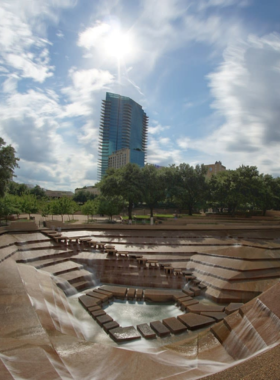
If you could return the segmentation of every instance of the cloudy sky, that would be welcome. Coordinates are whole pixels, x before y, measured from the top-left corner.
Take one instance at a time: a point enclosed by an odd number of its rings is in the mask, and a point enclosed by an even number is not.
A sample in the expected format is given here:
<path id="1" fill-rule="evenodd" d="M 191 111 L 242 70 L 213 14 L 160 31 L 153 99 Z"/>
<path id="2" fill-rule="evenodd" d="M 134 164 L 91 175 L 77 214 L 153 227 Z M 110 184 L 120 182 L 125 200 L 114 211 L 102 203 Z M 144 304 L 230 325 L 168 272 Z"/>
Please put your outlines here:
<path id="1" fill-rule="evenodd" d="M 147 162 L 167 166 L 174 163 L 209 164 L 219 160 L 228 168 L 234 169 L 241 165 L 256 165 L 261 172 L 280 177 L 280 0 L 6 0 L 0 0 L 0 76 L 1 80 L 0 107 L 0 136 L 15 147 L 20 158 L 20 168 L 16 170 L 17 182 L 38 185 L 49 189 L 70 190 L 97 182 L 98 143 L 101 102 L 107 90 L 130 97 L 142 105 L 149 118 L 148 153 Z"/>

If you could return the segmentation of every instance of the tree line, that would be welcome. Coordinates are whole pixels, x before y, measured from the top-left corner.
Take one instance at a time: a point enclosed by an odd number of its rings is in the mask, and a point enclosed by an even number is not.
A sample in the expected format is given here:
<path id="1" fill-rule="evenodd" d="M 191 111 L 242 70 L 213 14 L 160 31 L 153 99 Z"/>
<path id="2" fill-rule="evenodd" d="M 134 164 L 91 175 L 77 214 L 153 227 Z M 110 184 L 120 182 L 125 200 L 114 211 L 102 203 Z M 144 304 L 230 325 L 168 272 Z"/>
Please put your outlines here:
<path id="1" fill-rule="evenodd" d="M 235 170 L 226 170 L 213 175 L 210 180 L 206 178 L 207 168 L 204 164 L 193 167 L 184 163 L 158 169 L 153 165 L 147 164 L 142 168 L 135 164 L 130 163 L 119 169 L 109 169 L 103 179 L 96 185 L 101 193 L 98 197 L 83 189 L 71 197 L 63 197 L 59 199 L 51 200 L 47 197 L 44 189 L 37 185 L 31 189 L 24 184 L 19 184 L 13 181 L 14 171 L 18 166 L 18 159 L 12 146 L 6 146 L 4 140 L 0 137 L 0 217 L 8 219 L 9 215 L 25 213 L 30 215 L 39 212 L 44 216 L 55 215 L 60 215 L 63 222 L 63 215 L 72 215 L 79 210 L 88 217 L 98 214 L 107 215 L 112 219 L 112 215 L 118 215 L 126 206 L 129 219 L 132 219 L 133 207 L 139 205 L 149 208 L 151 218 L 155 207 L 160 206 L 165 208 L 169 205 L 187 211 L 189 215 L 210 208 L 220 212 L 227 212 L 233 215 L 239 210 L 260 210 L 264 216 L 268 209 L 280 209 L 280 177 L 274 178 L 270 175 L 260 173 L 255 166 L 241 166 Z"/>
<path id="2" fill-rule="evenodd" d="M 148 164 L 141 168 L 135 164 L 129 164 L 119 169 L 109 169 L 103 179 L 98 185 L 103 195 L 107 197 L 117 196 L 122 197 L 127 204 L 129 218 L 132 219 L 132 208 L 140 202 L 144 203 L 150 210 L 150 214 L 152 218 L 154 208 L 160 203 L 172 202 L 178 209 L 187 210 L 189 215 L 210 208 L 220 212 L 226 211 L 233 216 L 237 210 L 261 211 L 263 216 L 269 208 L 280 209 L 280 177 L 274 178 L 270 175 L 259 173 L 257 166 L 241 166 L 235 170 L 227 170 L 219 172 L 208 179 L 206 175 L 208 169 L 204 164 L 194 166 L 183 163 L 158 169 L 154 165 Z"/>

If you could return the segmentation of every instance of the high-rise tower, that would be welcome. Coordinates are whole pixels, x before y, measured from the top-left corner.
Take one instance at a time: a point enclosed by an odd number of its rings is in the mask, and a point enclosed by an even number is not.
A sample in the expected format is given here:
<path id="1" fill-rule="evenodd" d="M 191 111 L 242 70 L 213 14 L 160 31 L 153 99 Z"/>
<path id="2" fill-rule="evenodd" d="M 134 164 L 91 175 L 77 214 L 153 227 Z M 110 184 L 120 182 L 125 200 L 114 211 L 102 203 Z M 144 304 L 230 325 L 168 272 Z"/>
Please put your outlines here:
<path id="1" fill-rule="evenodd" d="M 106 100 L 102 100 L 100 131 L 99 154 L 99 177 L 102 178 L 105 174 L 108 167 L 108 162 L 109 156 L 122 149 L 129 149 L 129 162 L 138 164 L 140 167 L 144 167 L 146 153 L 148 117 L 139 104 L 127 97 L 107 92 L 106 95 Z"/>

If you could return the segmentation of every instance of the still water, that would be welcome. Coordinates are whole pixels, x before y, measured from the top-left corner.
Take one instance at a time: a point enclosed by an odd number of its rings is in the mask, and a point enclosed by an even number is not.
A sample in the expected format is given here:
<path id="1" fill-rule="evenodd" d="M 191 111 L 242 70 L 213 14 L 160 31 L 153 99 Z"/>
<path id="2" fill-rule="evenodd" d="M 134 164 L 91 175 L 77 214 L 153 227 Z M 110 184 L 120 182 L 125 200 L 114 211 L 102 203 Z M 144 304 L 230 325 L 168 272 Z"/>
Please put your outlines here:
<path id="1" fill-rule="evenodd" d="M 148 352 L 147 350 L 155 348 L 193 336 L 196 333 L 188 331 L 189 332 L 162 338 L 157 337 L 156 339 L 148 340 L 141 338 L 140 340 L 119 344 L 115 343 L 82 306 L 79 302 L 78 298 L 85 293 L 79 293 L 67 298 L 73 313 L 81 329 L 86 340 L 97 343 L 107 344 L 120 347 L 120 346 L 135 350 Z M 115 300 L 114 302 L 104 306 L 104 310 L 116 321 L 123 327 L 134 325 L 135 329 L 137 325 L 143 323 L 149 323 L 156 320 L 160 320 L 171 317 L 175 317 L 184 313 L 174 305 L 176 304 L 165 303 L 165 304 L 129 301 Z"/>

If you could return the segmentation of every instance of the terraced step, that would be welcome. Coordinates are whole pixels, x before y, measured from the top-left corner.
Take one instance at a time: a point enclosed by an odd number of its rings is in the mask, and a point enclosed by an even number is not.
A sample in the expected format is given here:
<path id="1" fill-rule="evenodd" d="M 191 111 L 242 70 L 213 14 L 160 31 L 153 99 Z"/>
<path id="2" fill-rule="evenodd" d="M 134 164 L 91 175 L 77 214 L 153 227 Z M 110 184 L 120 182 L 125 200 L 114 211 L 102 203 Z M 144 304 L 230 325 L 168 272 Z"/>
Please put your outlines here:
<path id="1" fill-rule="evenodd" d="M 49 259 L 54 259 L 58 257 L 69 257 L 73 255 L 73 251 L 71 250 L 64 250 L 58 249 L 51 247 L 53 248 L 47 248 L 40 250 L 35 250 L 24 252 L 19 252 L 18 255 L 17 262 L 28 263 L 35 261 L 37 261 Z"/>
<path id="2" fill-rule="evenodd" d="M 69 260 L 69 261 L 57 264 L 58 265 L 51 265 L 44 268 L 43 270 L 47 272 L 51 273 L 55 275 L 58 275 L 72 271 L 75 271 L 83 268 L 83 266 L 74 262 Z"/>
<path id="3" fill-rule="evenodd" d="M 60 274 L 59 277 L 60 277 L 72 284 L 79 282 L 82 280 L 92 280 L 93 278 L 93 277 L 92 273 L 86 270 L 82 269 L 77 269 L 79 270 L 72 270 L 72 271 Z"/>

